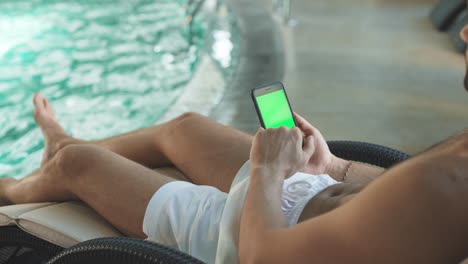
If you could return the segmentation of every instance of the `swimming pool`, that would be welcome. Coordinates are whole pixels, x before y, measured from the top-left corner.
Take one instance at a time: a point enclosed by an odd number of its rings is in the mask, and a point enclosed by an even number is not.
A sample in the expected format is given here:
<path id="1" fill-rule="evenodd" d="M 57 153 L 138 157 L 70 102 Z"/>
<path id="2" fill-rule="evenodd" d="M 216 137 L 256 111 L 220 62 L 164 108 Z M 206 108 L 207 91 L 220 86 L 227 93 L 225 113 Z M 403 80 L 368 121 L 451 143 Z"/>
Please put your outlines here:
<path id="1" fill-rule="evenodd" d="M 39 166 L 44 144 L 39 128 L 34 124 L 32 97 L 34 93 L 40 91 L 52 102 L 58 120 L 72 136 L 84 139 L 97 139 L 152 125 L 180 95 L 184 86 L 192 77 L 204 47 L 207 31 L 207 19 L 201 14 L 194 17 L 192 23 L 187 23 L 187 14 L 194 8 L 187 3 L 196 5 L 199 1 L 167 0 L 102 0 L 98 1 L 46 0 L 19 1 L 15 0 L 2 0 L 0 6 L 0 176 L 21 178 Z"/>

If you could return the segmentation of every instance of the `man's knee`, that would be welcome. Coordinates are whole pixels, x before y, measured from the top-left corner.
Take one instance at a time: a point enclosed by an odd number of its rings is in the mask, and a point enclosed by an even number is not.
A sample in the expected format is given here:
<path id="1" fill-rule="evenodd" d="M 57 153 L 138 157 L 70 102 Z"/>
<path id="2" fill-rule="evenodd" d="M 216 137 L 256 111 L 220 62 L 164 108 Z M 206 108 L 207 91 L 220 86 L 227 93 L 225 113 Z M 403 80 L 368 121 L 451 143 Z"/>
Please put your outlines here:
<path id="1" fill-rule="evenodd" d="M 194 122 L 198 122 L 203 119 L 208 119 L 207 117 L 202 115 L 195 112 L 185 112 L 173 120 L 177 125 L 185 125 L 188 123 L 190 124 Z"/>
<path id="2" fill-rule="evenodd" d="M 182 114 L 161 126 L 156 125 L 154 132 L 154 143 L 158 149 L 164 153 L 167 151 L 172 151 L 174 148 L 174 144 L 179 144 L 181 140 L 185 139 L 192 134 L 200 129 L 204 128 L 211 127 L 210 123 L 214 123 L 215 121 L 203 115 L 193 112 L 187 112 Z"/>
<path id="3" fill-rule="evenodd" d="M 60 174 L 60 177 L 67 178 L 71 177 L 75 177 L 82 174 L 84 170 L 92 167 L 92 162 L 96 160 L 95 156 L 99 148 L 97 146 L 85 144 L 72 144 L 64 147 L 58 151 L 55 155 L 52 166 L 56 174 Z"/>
<path id="4" fill-rule="evenodd" d="M 169 131 L 167 131 L 171 134 L 178 133 L 182 132 L 183 133 L 189 132 L 196 127 L 204 126 L 207 122 L 214 122 L 213 120 L 203 115 L 193 112 L 186 112 L 171 121 L 171 125 L 169 127 Z"/>

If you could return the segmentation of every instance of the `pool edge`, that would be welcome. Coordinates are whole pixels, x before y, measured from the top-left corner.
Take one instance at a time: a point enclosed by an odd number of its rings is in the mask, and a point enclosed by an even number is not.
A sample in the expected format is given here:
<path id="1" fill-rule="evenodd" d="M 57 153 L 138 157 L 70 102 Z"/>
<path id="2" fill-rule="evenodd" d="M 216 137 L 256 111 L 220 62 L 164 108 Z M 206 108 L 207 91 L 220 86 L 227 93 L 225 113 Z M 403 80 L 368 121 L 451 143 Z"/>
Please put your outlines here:
<path id="1" fill-rule="evenodd" d="M 261 84 L 275 80 L 283 81 L 285 69 L 285 58 L 282 27 L 270 11 L 271 3 L 266 0 L 249 1 L 245 0 L 228 0 L 224 2 L 236 18 L 241 36 L 239 46 L 238 61 L 231 80 L 226 81 L 207 52 L 203 52 L 197 69 L 192 78 L 184 89 L 182 94 L 176 101 L 156 123 L 161 123 L 169 120 L 185 112 L 195 112 L 209 116 L 222 124 L 229 125 L 249 133 L 254 133 L 259 124 L 250 97 L 250 89 Z"/>

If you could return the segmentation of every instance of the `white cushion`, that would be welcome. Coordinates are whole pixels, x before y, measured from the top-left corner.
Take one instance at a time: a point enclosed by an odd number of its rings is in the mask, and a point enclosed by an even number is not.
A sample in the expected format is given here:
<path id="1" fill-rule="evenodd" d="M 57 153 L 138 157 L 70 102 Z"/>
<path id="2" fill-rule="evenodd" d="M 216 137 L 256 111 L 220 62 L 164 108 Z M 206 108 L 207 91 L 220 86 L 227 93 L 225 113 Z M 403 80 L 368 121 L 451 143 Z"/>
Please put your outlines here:
<path id="1" fill-rule="evenodd" d="M 65 248 L 86 240 L 103 237 L 120 237 L 124 235 L 116 229 L 90 207 L 80 202 L 65 202 L 63 203 L 49 203 L 25 204 L 0 207 L 0 226 L 10 225 L 15 224 L 25 231 L 40 238 Z"/>

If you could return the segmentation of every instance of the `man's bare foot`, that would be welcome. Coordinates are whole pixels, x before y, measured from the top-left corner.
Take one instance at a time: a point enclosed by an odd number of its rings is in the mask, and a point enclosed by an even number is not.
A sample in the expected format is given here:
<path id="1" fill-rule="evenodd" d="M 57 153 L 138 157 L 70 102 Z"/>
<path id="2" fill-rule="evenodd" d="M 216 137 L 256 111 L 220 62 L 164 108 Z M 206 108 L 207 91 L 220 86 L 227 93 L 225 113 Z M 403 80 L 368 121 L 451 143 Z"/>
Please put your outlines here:
<path id="1" fill-rule="evenodd" d="M 59 150 L 67 144 L 78 143 L 83 142 L 70 136 L 69 136 L 57 121 L 53 110 L 51 105 L 46 98 L 39 93 L 34 94 L 33 102 L 35 107 L 34 112 L 34 119 L 41 129 L 45 139 L 45 147 L 43 157 L 41 163 L 41 167 L 49 161 L 57 152 Z"/>

